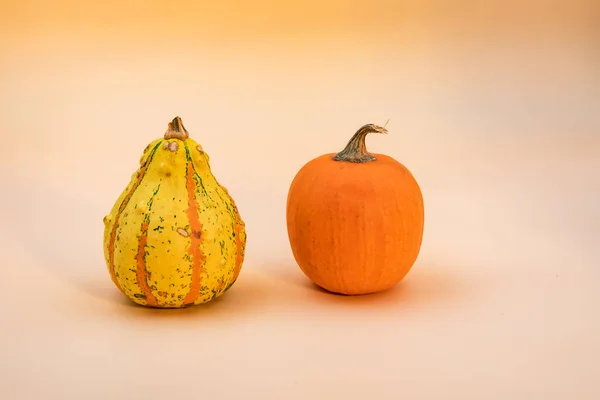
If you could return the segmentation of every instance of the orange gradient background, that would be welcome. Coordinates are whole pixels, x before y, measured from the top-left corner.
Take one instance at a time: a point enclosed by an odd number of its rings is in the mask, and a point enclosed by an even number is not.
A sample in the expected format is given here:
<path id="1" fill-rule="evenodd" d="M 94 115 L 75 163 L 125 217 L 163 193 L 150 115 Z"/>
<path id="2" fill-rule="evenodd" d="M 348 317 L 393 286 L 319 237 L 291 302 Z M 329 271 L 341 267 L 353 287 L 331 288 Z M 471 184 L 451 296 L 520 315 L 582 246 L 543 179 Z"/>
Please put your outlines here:
<path id="1" fill-rule="evenodd" d="M 600 328 L 600 6 L 596 1 L 356 1 L 31 1 L 0 2 L 0 175 L 2 182 L 0 238 L 2 243 L 0 397 L 5 400 L 38 399 L 417 399 L 599 399 L 597 380 Z M 102 219 L 127 183 L 146 144 L 164 134 L 168 122 L 177 115 L 210 156 L 214 174 L 232 194 L 247 225 L 249 249 L 239 280 L 225 296 L 207 305 L 185 310 L 151 310 L 133 306 L 112 285 L 102 256 Z M 285 201 L 289 185 L 298 169 L 311 158 L 341 149 L 357 128 L 366 123 L 385 124 L 391 134 L 367 138 L 368 149 L 395 157 L 411 170 L 423 188 L 427 224 L 420 258 L 402 283 L 389 292 L 361 297 L 327 295 L 310 284 L 293 261 L 285 227 Z"/>

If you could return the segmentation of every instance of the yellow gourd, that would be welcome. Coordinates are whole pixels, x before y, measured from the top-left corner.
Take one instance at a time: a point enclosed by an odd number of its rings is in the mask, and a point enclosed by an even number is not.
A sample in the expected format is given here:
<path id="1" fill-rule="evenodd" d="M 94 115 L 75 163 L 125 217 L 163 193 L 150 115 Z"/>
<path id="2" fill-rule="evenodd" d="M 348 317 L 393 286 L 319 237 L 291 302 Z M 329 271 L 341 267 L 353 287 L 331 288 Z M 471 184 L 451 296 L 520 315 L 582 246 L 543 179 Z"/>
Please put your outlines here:
<path id="1" fill-rule="evenodd" d="M 246 230 L 235 203 L 225 188 L 219 184 L 211 171 L 209 157 L 198 143 L 191 139 L 180 118 L 176 117 L 169 125 L 164 137 L 154 140 L 146 147 L 140 160 L 140 166 L 104 220 L 104 255 L 113 282 L 121 292 L 134 302 L 144 306 L 164 308 L 177 308 L 204 303 L 221 296 L 232 286 L 238 277 L 244 259 L 246 243 Z"/>

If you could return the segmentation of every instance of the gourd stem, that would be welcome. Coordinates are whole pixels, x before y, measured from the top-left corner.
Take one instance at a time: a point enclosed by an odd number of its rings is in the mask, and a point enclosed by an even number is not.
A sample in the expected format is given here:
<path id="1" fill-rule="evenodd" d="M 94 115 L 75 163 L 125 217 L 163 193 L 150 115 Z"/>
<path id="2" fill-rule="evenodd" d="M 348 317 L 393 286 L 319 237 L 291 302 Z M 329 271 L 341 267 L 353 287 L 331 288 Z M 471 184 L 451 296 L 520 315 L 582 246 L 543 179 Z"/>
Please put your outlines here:
<path id="1" fill-rule="evenodd" d="M 176 116 L 168 125 L 168 128 L 164 135 L 165 140 L 176 138 L 175 139 L 185 140 L 189 137 L 189 133 L 185 128 L 180 117 Z"/>
<path id="2" fill-rule="evenodd" d="M 344 149 L 336 154 L 332 159 L 335 161 L 341 161 L 357 163 L 363 163 L 377 160 L 374 155 L 368 153 L 365 142 L 367 134 L 374 133 L 386 134 L 389 132 L 383 127 L 372 124 L 367 124 L 358 129 L 358 130 L 349 141 Z"/>

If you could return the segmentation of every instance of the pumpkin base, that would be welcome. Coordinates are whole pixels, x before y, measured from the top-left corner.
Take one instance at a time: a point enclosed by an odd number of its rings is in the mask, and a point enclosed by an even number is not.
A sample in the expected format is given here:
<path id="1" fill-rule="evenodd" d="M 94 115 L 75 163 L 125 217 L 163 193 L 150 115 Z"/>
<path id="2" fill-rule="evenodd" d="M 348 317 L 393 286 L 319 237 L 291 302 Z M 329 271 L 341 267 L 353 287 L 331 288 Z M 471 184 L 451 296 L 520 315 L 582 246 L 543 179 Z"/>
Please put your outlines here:
<path id="1" fill-rule="evenodd" d="M 393 289 L 393 286 L 389 288 L 385 289 L 371 291 L 353 292 L 332 291 L 325 288 L 316 284 L 314 285 L 318 287 L 318 288 L 326 293 L 343 297 L 356 297 L 367 296 L 376 294 L 388 291 L 389 290 Z"/>
<path id="2" fill-rule="evenodd" d="M 332 290 L 318 284 L 311 280 L 312 283 L 319 289 L 326 293 L 343 297 L 354 297 L 367 296 L 385 292 L 393 289 L 399 282 L 387 287 L 380 289 L 367 290 L 361 291 L 354 291 Z"/>
<path id="3" fill-rule="evenodd" d="M 396 274 L 394 278 L 389 278 L 384 281 L 375 282 L 369 280 L 366 276 L 358 277 L 357 274 L 349 274 L 342 277 L 331 278 L 331 274 L 321 275 L 332 268 L 318 268 L 313 265 L 303 263 L 299 258 L 295 257 L 296 262 L 307 279 L 320 290 L 326 293 L 335 295 L 351 297 L 354 296 L 365 296 L 385 292 L 392 289 L 404 280 L 414 266 L 414 262 L 404 266 L 399 273 Z"/>

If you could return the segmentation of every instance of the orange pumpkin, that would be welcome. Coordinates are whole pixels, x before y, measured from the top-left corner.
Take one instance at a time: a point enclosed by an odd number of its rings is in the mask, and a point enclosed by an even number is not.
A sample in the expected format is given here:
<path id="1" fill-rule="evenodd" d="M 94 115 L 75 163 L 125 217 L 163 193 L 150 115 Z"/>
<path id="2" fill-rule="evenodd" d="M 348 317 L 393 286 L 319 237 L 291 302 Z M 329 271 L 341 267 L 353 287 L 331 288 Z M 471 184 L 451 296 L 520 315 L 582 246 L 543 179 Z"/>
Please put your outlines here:
<path id="1" fill-rule="evenodd" d="M 310 280 L 327 291 L 349 295 L 369 294 L 390 289 L 403 279 L 415 263 L 421 248 L 424 226 L 424 207 L 421 189 L 409 170 L 389 155 L 367 153 L 365 138 L 370 133 L 388 133 L 384 127 L 368 124 L 359 129 L 341 152 L 322 155 L 310 161 L 300 169 L 290 185 L 286 207 L 287 229 L 292 252 L 299 267 Z"/>

